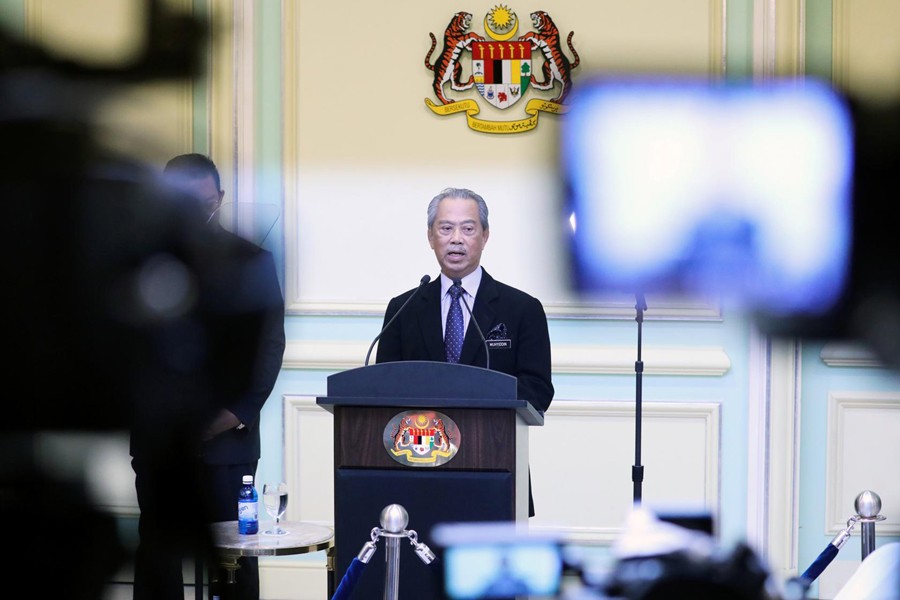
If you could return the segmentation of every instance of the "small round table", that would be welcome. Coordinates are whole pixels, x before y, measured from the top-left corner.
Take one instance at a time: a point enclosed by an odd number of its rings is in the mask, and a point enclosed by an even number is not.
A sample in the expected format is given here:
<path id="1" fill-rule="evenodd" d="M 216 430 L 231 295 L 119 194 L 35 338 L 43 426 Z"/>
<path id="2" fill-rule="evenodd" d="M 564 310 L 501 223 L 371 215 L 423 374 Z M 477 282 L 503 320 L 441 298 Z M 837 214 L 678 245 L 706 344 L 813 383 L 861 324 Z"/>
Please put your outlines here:
<path id="1" fill-rule="evenodd" d="M 260 533 L 249 535 L 240 534 L 238 530 L 238 520 L 213 523 L 211 526 L 216 550 L 219 555 L 221 566 L 227 570 L 228 585 L 235 583 L 235 572 L 239 568 L 238 559 L 243 556 L 273 556 L 301 554 L 332 549 L 334 541 L 334 533 L 332 528 L 315 524 L 297 521 L 282 521 L 279 525 L 289 533 L 280 536 L 266 535 L 262 532 L 274 523 L 260 521 Z"/>

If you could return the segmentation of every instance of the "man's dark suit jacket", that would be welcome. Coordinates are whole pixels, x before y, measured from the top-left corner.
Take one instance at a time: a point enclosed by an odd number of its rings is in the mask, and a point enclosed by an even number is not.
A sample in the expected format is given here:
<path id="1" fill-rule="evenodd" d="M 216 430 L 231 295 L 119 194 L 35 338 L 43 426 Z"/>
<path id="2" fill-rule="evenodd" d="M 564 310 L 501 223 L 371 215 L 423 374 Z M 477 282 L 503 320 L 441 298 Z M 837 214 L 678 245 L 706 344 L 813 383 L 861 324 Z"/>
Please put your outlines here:
<path id="1" fill-rule="evenodd" d="M 284 304 L 273 255 L 260 247 L 225 229 L 218 227 L 218 236 L 228 239 L 226 258 L 236 265 L 221 276 L 221 297 L 209 311 L 219 310 L 228 325 L 217 330 L 219 336 L 211 338 L 210 343 L 220 348 L 238 344 L 246 345 L 250 360 L 245 360 L 241 352 L 228 353 L 219 361 L 216 379 L 213 384 L 213 397 L 238 418 L 246 427 L 223 432 L 202 445 L 202 460 L 208 464 L 226 464 L 249 463 L 261 457 L 260 413 L 273 388 L 281 368 L 286 344 L 284 326 Z"/>
<path id="2" fill-rule="evenodd" d="M 195 273 L 200 291 L 195 314 L 191 320 L 178 321 L 164 339 L 173 339 L 172 348 L 164 350 L 169 355 L 187 354 L 181 348 L 193 341 L 196 359 L 183 361 L 187 366 L 180 370 L 166 367 L 147 374 L 152 383 L 142 387 L 142 397 L 136 404 L 136 420 L 131 432 L 131 453 L 133 457 L 160 460 L 176 459 L 185 453 L 198 454 L 202 462 L 211 465 L 250 463 L 260 459 L 259 415 L 273 388 L 281 367 L 285 344 L 283 299 L 272 254 L 228 230 L 218 227 L 211 231 L 198 253 L 202 258 Z M 200 431 L 222 407 L 229 409 L 246 427 L 227 431 L 199 445 Z"/>
<path id="3" fill-rule="evenodd" d="M 496 281 L 484 269 L 472 312 L 486 338 L 490 340 L 509 339 L 509 348 L 491 348 L 490 353 L 490 369 L 517 377 L 517 398 L 527 400 L 542 413 L 547 410 L 553 398 L 554 390 L 551 380 L 551 354 L 548 326 L 545 312 L 539 300 L 517 289 Z M 440 277 L 425 286 L 383 334 L 379 340 L 376 363 L 410 360 L 445 361 L 442 324 Z M 465 335 L 460 360 L 461 364 L 486 367 L 485 347 L 474 324 L 470 322 Z M 392 299 L 388 304 L 384 321 L 385 325 L 415 290 L 414 289 Z"/>

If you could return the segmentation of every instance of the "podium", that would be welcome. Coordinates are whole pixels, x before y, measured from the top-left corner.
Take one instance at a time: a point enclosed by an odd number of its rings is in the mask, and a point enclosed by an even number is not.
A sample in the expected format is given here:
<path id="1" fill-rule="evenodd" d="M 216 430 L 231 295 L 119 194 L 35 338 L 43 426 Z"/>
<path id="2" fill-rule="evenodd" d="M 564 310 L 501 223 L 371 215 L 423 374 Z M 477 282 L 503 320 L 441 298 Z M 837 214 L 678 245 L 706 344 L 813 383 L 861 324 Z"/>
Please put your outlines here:
<path id="1" fill-rule="evenodd" d="M 407 541 L 400 541 L 399 599 L 441 598 L 441 554 L 430 536 L 434 524 L 446 522 L 527 521 L 529 504 L 528 427 L 543 425 L 543 416 L 526 401 L 517 399 L 516 377 L 478 367 L 433 361 L 403 361 L 377 364 L 344 371 L 327 377 L 327 396 L 317 398 L 317 403 L 334 415 L 334 517 L 335 521 L 334 574 L 336 585 L 377 526 L 383 509 L 390 504 L 401 504 L 409 514 L 408 530 L 413 530 L 439 556 L 437 561 L 427 566 L 417 557 Z M 438 415 L 456 448 L 451 458 L 444 452 L 434 462 L 406 449 L 399 453 L 398 422 L 405 423 L 404 415 L 413 422 L 424 415 Z M 383 539 L 357 582 L 352 599 L 382 599 L 385 577 L 385 551 Z M 422 427 L 415 430 L 429 441 L 433 428 Z"/>

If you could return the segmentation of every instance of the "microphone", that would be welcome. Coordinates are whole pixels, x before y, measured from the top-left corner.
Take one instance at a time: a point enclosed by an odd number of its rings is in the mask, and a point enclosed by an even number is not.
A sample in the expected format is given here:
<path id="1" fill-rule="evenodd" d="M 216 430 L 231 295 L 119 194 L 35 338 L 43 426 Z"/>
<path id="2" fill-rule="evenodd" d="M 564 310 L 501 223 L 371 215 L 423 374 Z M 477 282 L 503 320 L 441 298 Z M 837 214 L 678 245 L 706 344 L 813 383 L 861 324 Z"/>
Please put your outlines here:
<path id="1" fill-rule="evenodd" d="M 365 360 L 364 366 L 368 366 L 371 353 L 376 343 L 388 328 L 404 309 L 418 292 L 423 287 L 431 280 L 430 276 L 426 274 L 421 278 L 418 286 L 402 305 L 374 339 L 370 345 Z"/>
<path id="2" fill-rule="evenodd" d="M 490 369 L 490 361 L 489 348 L 485 337 L 466 300 L 464 294 L 460 294 L 460 297 L 470 317 L 470 322 L 474 323 L 477 331 L 483 343 L 486 354 L 486 369 Z M 461 287 L 461 281 L 458 279 L 453 279 L 453 286 Z"/>

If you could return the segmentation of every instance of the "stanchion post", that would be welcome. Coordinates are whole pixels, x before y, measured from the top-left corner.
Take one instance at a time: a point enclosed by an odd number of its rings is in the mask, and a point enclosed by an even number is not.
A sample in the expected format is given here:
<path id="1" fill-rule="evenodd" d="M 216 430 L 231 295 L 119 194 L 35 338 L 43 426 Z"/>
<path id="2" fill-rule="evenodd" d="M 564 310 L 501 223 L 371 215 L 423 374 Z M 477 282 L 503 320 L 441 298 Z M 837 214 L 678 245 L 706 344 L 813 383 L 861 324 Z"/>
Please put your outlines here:
<path id="1" fill-rule="evenodd" d="M 874 551 L 875 547 L 875 522 L 886 518 L 879 514 L 881 509 L 882 504 L 880 496 L 874 492 L 869 490 L 865 490 L 856 497 L 854 504 L 861 525 L 860 529 L 861 533 L 861 559 L 865 560 L 870 553 Z"/>
<path id="2" fill-rule="evenodd" d="M 408 538 L 420 560 L 427 565 L 436 560 L 436 556 L 426 544 L 418 541 L 417 531 L 405 529 L 409 519 L 408 514 L 404 507 L 398 504 L 392 504 L 383 509 L 380 518 L 381 528 L 376 527 L 371 530 L 371 540 L 363 545 L 358 555 L 344 575 L 333 596 L 329 593 L 332 600 L 339 600 L 345 598 L 351 593 L 362 568 L 369 563 L 377 548 L 376 544 L 379 538 L 386 537 L 386 570 L 383 600 L 398 600 L 399 592 L 399 547 L 401 538 Z"/>
<path id="3" fill-rule="evenodd" d="M 393 504 L 384 508 L 380 517 L 382 536 L 386 538 L 385 546 L 386 550 L 386 568 L 385 583 L 383 600 L 397 600 L 399 595 L 399 543 L 401 537 L 405 537 L 404 532 L 409 519 L 407 511 L 401 505 Z"/>

